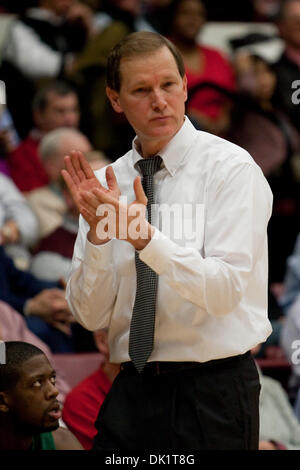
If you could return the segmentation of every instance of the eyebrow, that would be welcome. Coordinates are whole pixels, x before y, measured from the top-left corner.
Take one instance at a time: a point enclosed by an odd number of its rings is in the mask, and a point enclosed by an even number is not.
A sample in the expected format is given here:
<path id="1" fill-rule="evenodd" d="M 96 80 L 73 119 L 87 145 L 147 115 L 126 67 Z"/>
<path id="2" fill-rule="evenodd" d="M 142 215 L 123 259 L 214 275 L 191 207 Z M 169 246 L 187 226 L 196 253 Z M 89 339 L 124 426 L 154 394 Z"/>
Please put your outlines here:
<path id="1" fill-rule="evenodd" d="M 143 86 L 149 86 L 147 79 L 143 79 L 137 82 L 132 84 L 131 88 L 137 88 Z M 177 77 L 174 76 L 176 75 L 169 75 L 167 76 L 162 78 L 161 81 L 162 82 L 166 82 L 175 80 Z"/>
<path id="2" fill-rule="evenodd" d="M 49 374 L 43 373 L 39 373 L 27 376 L 26 381 L 39 380 L 37 379 L 51 376 L 49 377 L 56 377 L 56 372 L 53 368 Z"/>

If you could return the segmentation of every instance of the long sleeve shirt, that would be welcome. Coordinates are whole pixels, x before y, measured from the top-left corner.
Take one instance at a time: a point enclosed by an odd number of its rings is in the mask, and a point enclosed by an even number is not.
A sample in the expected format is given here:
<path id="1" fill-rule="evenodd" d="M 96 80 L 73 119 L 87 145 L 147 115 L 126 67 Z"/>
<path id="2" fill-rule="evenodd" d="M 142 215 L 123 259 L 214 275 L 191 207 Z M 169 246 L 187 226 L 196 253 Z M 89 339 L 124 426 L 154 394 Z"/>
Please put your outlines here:
<path id="1" fill-rule="evenodd" d="M 152 224 L 156 227 L 154 236 L 145 248 L 139 252 L 140 259 L 151 267 L 159 276 L 157 298 L 154 349 L 148 361 L 194 361 L 203 362 L 244 353 L 265 340 L 271 332 L 271 326 L 267 316 L 267 225 L 272 211 L 272 194 L 261 170 L 248 153 L 239 147 L 218 137 L 195 129 L 186 117 L 183 126 L 160 153 L 164 163 L 163 168 L 154 175 L 155 194 L 158 209 L 152 215 Z M 108 337 L 112 362 L 129 361 L 128 349 L 129 331 L 136 290 L 135 250 L 132 245 L 124 240 L 113 239 L 100 247 L 92 244 L 85 238 L 90 227 L 81 216 L 78 236 L 75 245 L 71 272 L 67 287 L 67 299 L 76 319 L 89 330 L 108 328 Z M 132 149 L 124 156 L 112 164 L 123 197 L 127 196 L 128 204 L 135 200 L 133 181 L 139 173 L 134 164 L 141 158 L 134 141 Z M 106 186 L 104 168 L 95 173 L 101 183 Z"/>
<path id="2" fill-rule="evenodd" d="M 12 220 L 16 222 L 19 230 L 22 244 L 28 246 L 34 243 L 38 236 L 38 222 L 36 217 L 26 200 L 22 194 L 11 179 L 0 173 L 0 228 L 7 220 Z"/>

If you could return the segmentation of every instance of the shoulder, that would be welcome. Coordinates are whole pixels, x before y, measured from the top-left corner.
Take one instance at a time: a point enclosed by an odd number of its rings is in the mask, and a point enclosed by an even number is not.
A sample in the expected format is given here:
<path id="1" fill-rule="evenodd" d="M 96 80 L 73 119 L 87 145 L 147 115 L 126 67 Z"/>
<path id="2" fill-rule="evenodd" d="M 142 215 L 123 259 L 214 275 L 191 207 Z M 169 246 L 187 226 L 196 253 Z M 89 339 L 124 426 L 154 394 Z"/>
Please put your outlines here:
<path id="1" fill-rule="evenodd" d="M 53 436 L 56 450 L 84 450 L 82 446 L 75 436 L 72 433 L 69 429 L 61 427 L 60 427 L 56 430 L 52 432 Z"/>
<path id="2" fill-rule="evenodd" d="M 198 135 L 195 154 L 193 160 L 195 171 L 199 170 L 206 180 L 209 191 L 216 192 L 222 188 L 228 188 L 231 183 L 235 181 L 234 188 L 252 185 L 253 189 L 257 183 L 262 186 L 266 194 L 267 198 L 271 197 L 271 192 L 266 180 L 261 169 L 257 164 L 249 153 L 243 148 L 224 139 L 202 131 L 198 131 Z"/>
<path id="3" fill-rule="evenodd" d="M 19 157 L 24 159 L 24 153 L 25 151 L 31 155 L 38 155 L 38 146 L 39 144 L 37 140 L 32 138 L 30 135 L 23 140 L 19 143 L 18 147 L 9 154 L 9 157 Z"/>
<path id="4" fill-rule="evenodd" d="M 204 131 L 199 130 L 197 133 L 197 143 L 201 152 L 205 155 L 205 159 L 208 164 L 218 163 L 226 165 L 230 167 L 234 166 L 237 164 L 248 164 L 254 167 L 258 167 L 251 155 L 243 148 L 225 139 Z"/>

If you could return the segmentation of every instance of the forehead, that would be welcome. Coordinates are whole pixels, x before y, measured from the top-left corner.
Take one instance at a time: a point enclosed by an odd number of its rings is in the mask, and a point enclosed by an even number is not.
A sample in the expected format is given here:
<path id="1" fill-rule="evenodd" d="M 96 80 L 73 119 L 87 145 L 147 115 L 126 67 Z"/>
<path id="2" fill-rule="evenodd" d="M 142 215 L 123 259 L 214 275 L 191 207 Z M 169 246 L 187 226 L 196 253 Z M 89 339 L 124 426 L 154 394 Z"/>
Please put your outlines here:
<path id="1" fill-rule="evenodd" d="M 187 9 L 189 10 L 191 8 L 199 10 L 204 13 L 204 6 L 201 0 L 182 0 L 180 3 L 179 1 L 178 10 L 180 9 L 182 11 L 183 9 Z"/>
<path id="2" fill-rule="evenodd" d="M 46 356 L 41 354 L 42 355 L 37 355 L 32 357 L 23 363 L 20 369 L 20 377 L 18 383 L 20 384 L 24 384 L 32 378 L 37 377 L 35 376 L 50 375 L 53 373 L 53 369 Z"/>
<path id="3" fill-rule="evenodd" d="M 122 83 L 133 83 L 145 80 L 147 81 L 159 76 L 163 77 L 171 75 L 176 75 L 180 76 L 176 61 L 170 50 L 165 45 L 163 47 L 150 53 L 138 55 L 133 57 L 126 57 L 121 59 L 120 66 L 120 71 Z"/>
<path id="4" fill-rule="evenodd" d="M 73 104 L 77 104 L 77 97 L 75 93 L 73 92 L 68 93 L 63 95 L 57 94 L 56 92 L 52 91 L 50 92 L 49 92 L 46 99 L 47 101 L 47 106 L 50 106 L 59 104 L 59 105 L 72 103 Z"/>

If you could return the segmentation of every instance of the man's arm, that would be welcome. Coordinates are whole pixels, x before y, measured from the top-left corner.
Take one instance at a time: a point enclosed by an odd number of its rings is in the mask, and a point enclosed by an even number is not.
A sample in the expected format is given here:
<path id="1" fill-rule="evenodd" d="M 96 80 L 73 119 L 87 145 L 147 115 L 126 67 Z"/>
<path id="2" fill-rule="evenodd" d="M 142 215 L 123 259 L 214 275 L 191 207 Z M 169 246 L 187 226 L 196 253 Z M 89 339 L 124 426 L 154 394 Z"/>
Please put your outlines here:
<path id="1" fill-rule="evenodd" d="M 186 300 L 215 316 L 222 316 L 233 311 L 242 299 L 252 276 L 257 262 L 263 256 L 266 262 L 264 272 L 260 274 L 267 279 L 267 227 L 272 209 L 272 194 L 261 171 L 255 164 L 243 163 L 237 163 L 230 168 L 226 174 L 221 176 L 214 175 L 208 186 L 207 197 L 204 208 L 205 212 L 203 221 L 204 229 L 204 242 L 202 250 L 197 247 L 180 246 L 161 233 L 157 231 L 145 249 L 140 252 L 140 259 L 147 264 L 178 294 Z"/>

